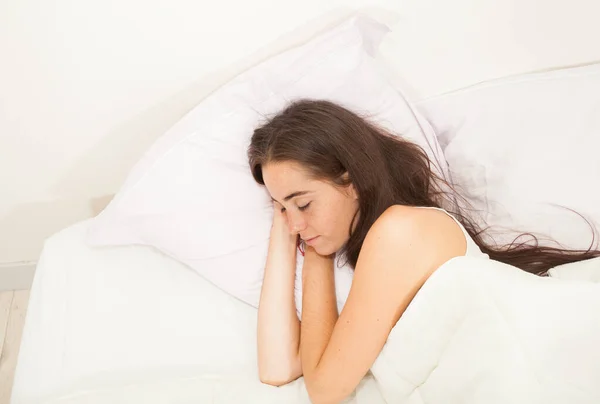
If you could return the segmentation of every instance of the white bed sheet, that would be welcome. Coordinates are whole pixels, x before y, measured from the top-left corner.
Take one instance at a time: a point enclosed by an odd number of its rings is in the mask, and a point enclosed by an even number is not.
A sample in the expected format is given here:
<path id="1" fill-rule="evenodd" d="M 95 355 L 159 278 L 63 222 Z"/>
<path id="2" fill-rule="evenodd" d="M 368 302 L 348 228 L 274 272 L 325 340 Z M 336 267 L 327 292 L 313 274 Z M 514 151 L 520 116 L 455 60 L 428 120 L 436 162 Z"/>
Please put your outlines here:
<path id="1" fill-rule="evenodd" d="M 90 219 L 65 229 L 47 240 L 34 279 L 12 395 L 12 404 L 121 403 L 300 403 L 309 403 L 303 379 L 279 388 L 265 385 L 259 382 L 256 366 L 255 338 L 256 310 L 226 294 L 181 264 L 147 247 L 136 246 L 101 248 L 90 248 L 84 244 L 84 235 Z M 349 402 L 375 404 L 383 401 L 373 378 L 369 374 Z"/>
<path id="2" fill-rule="evenodd" d="M 146 246 L 91 248 L 83 243 L 89 220 L 60 231 L 46 242 L 33 284 L 13 390 L 12 404 L 85 404 L 282 403 L 310 403 L 302 378 L 279 389 L 259 383 L 256 365 L 256 310 L 218 289 L 180 263 Z M 600 270 L 598 259 L 557 268 L 561 279 L 540 278 L 490 260 L 461 257 L 447 263 L 426 282 L 396 326 L 371 371 L 347 402 L 361 404 L 398 403 L 493 403 L 497 402 L 540 403 L 599 403 L 600 349 L 597 343 L 600 333 L 600 284 L 593 281 Z"/>

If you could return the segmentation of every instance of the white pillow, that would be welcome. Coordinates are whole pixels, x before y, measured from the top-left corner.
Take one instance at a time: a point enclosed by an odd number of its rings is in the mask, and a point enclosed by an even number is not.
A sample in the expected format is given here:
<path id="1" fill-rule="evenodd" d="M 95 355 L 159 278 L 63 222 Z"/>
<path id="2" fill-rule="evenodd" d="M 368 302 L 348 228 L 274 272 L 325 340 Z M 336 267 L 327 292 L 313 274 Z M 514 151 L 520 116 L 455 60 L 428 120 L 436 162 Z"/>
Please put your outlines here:
<path id="1" fill-rule="evenodd" d="M 421 102 L 417 105 L 434 127 L 444 150 L 453 179 L 461 186 L 468 200 L 485 215 L 484 219 L 489 225 L 500 226 L 492 233 L 499 243 L 510 241 L 517 234 L 506 230 L 528 231 L 548 236 L 567 247 L 587 249 L 593 239 L 590 227 L 579 215 L 559 206 L 575 210 L 600 226 L 600 113 L 600 64 L 584 67 L 521 76 L 493 82 Z"/>
<path id="2" fill-rule="evenodd" d="M 202 102 L 156 142 L 131 171 L 125 183 L 109 206 L 93 221 L 87 241 L 95 246 L 138 244 L 149 245 L 184 263 L 227 292 L 254 306 L 258 305 L 272 217 L 272 205 L 266 189 L 256 184 L 251 176 L 246 153 L 253 130 L 269 116 L 284 108 L 290 101 L 300 98 L 315 98 L 328 99 L 371 117 L 386 128 L 423 146 L 442 171 L 446 170 L 445 162 L 432 129 L 386 81 L 373 58 L 381 38 L 388 32 L 388 28 L 365 17 L 355 17 L 303 45 L 268 60 L 239 76 Z M 342 306 L 350 287 L 352 271 L 346 267 L 336 272 L 338 306 Z M 300 277 L 301 257 L 299 253 L 296 283 L 298 313 L 301 309 Z"/>

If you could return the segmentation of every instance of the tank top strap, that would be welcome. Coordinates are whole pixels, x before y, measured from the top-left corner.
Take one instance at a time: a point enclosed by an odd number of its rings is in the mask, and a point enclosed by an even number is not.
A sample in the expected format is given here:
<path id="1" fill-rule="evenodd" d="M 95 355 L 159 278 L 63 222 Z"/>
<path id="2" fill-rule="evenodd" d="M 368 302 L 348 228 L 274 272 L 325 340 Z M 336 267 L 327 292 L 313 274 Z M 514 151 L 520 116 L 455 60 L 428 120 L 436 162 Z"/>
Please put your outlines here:
<path id="1" fill-rule="evenodd" d="M 466 256 L 477 256 L 487 258 L 489 258 L 489 256 L 483 253 L 462 224 L 455 216 L 451 214 L 443 208 L 431 207 L 418 207 L 416 208 L 431 209 L 437 210 L 443 212 L 450 217 L 457 223 L 464 235 L 466 240 L 467 246 Z"/>

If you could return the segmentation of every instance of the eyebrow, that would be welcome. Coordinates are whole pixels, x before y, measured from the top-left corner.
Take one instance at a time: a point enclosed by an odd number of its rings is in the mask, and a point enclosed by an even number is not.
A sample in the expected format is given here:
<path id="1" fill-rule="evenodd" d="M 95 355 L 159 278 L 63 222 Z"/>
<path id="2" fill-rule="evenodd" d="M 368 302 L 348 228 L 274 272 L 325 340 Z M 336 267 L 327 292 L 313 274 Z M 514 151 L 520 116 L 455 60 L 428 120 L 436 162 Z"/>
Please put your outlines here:
<path id="1" fill-rule="evenodd" d="M 290 194 L 284 198 L 284 201 L 288 201 L 293 198 L 304 195 L 310 192 L 311 191 L 298 191 Z M 278 202 L 273 198 L 272 199 L 271 197 L 272 201 Z"/>

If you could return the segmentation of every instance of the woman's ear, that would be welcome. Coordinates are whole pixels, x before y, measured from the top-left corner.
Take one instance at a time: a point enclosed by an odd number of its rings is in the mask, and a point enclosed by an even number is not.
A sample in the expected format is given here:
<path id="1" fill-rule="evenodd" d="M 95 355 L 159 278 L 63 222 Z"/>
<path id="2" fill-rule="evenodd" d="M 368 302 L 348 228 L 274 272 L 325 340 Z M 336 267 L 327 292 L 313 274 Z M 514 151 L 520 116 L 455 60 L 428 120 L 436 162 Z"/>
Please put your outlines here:
<path id="1" fill-rule="evenodd" d="M 350 195 L 354 200 L 358 200 L 358 194 L 355 187 L 353 183 L 350 183 L 349 188 Z"/>
<path id="2" fill-rule="evenodd" d="M 346 170 L 342 176 L 342 177 L 345 183 L 347 181 L 351 182 L 349 184 L 346 188 L 347 195 L 353 199 L 357 200 L 358 198 L 358 194 L 354 185 L 351 181 L 348 173 Z"/>

